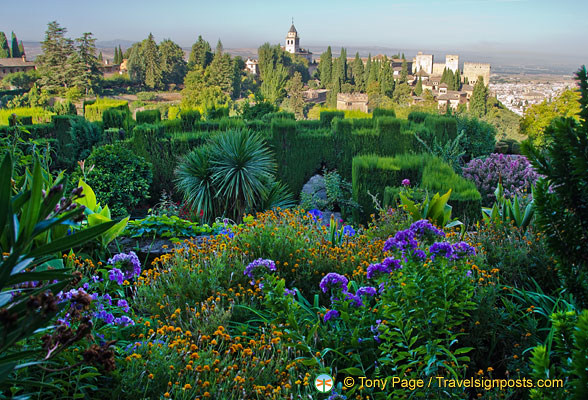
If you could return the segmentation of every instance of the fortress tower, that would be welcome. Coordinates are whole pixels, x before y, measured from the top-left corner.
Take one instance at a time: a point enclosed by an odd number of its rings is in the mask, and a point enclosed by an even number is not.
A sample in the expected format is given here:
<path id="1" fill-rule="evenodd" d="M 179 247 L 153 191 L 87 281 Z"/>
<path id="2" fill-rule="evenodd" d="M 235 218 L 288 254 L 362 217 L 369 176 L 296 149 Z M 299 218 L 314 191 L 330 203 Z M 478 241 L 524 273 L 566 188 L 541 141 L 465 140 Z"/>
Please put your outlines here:
<path id="1" fill-rule="evenodd" d="M 484 80 L 484 85 L 488 86 L 490 78 L 490 64 L 486 63 L 481 63 L 465 62 L 462 77 L 465 83 L 466 77 L 469 83 L 472 87 L 477 82 L 479 77 L 482 76 Z"/>
<path id="2" fill-rule="evenodd" d="M 454 73 L 458 70 L 459 64 L 459 56 L 457 55 L 446 55 L 446 59 L 445 68 L 446 68 Z"/>

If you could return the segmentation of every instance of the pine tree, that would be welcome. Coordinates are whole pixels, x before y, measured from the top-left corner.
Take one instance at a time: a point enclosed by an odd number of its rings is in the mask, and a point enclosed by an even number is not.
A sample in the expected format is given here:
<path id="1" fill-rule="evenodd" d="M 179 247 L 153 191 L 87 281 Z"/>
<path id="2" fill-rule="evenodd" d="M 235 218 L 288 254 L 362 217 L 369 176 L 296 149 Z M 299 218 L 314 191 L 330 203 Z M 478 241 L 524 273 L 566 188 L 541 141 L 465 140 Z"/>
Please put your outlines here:
<path id="1" fill-rule="evenodd" d="M 423 92 L 422 83 L 421 77 L 419 77 L 416 85 L 414 90 L 415 94 L 415 95 L 420 96 L 422 93 Z"/>
<path id="2" fill-rule="evenodd" d="M 331 47 L 329 46 L 326 52 L 322 53 L 320 57 L 320 60 L 318 68 L 321 85 L 324 89 L 329 86 L 332 80 L 332 76 L 333 64 Z"/>
<path id="3" fill-rule="evenodd" d="M 352 75 L 356 88 L 357 92 L 365 92 L 365 80 L 364 82 L 365 75 L 364 66 L 363 62 L 359 56 L 359 54 L 357 51 L 352 67 Z"/>
<path id="4" fill-rule="evenodd" d="M 77 49 L 77 58 L 82 66 L 80 66 L 81 74 L 75 67 L 75 71 L 69 71 L 70 77 L 74 85 L 83 90 L 86 94 L 97 86 L 102 74 L 99 69 L 99 61 L 96 56 L 96 40 L 91 33 L 85 32 L 81 38 L 76 39 Z M 76 61 L 72 60 L 71 64 Z"/>
<path id="5" fill-rule="evenodd" d="M 145 80 L 145 62 L 144 58 L 142 42 L 134 43 L 127 51 L 127 67 L 128 71 L 131 81 L 138 84 L 143 85 Z"/>
<path id="6" fill-rule="evenodd" d="M 181 84 L 184 80 L 187 70 L 187 65 L 184 58 L 184 52 L 181 47 L 169 39 L 165 39 L 159 45 L 159 49 L 161 57 L 161 66 L 163 74 L 163 79 L 165 84 Z"/>
<path id="7" fill-rule="evenodd" d="M 189 68 L 193 68 L 195 65 L 199 65 L 204 69 L 211 63 L 212 59 L 212 53 L 210 44 L 201 37 L 203 36 L 199 36 L 196 42 L 192 46 L 191 52 L 189 57 L 188 66 Z"/>
<path id="8" fill-rule="evenodd" d="M 69 59 L 74 53 L 73 41 L 65 36 L 67 29 L 60 26 L 58 22 L 52 20 L 48 25 L 45 35 L 45 40 L 41 42 L 42 46 L 43 54 L 37 58 L 37 65 L 40 76 L 40 85 L 49 91 L 54 91 L 60 88 L 66 88 L 71 86 L 69 79 L 72 74 L 68 71 Z"/>
<path id="9" fill-rule="evenodd" d="M 11 45 L 12 53 L 11 53 L 13 58 L 18 58 L 22 57 L 22 54 L 20 53 L 19 44 L 18 40 L 14 32 L 12 32 L 12 38 L 11 36 L 12 43 Z"/>
<path id="10" fill-rule="evenodd" d="M 6 36 L 4 32 L 0 32 L 0 58 L 9 58 L 11 55 L 10 47 L 9 47 Z"/>
<path id="11" fill-rule="evenodd" d="M 155 89 L 160 89 L 163 85 L 162 68 L 160 62 L 161 61 L 159 50 L 151 32 L 147 39 L 143 40 L 142 47 L 145 65 L 145 84 L 148 88 Z"/>
<path id="12" fill-rule="evenodd" d="M 222 92 L 230 96 L 233 96 L 234 85 L 234 77 L 235 71 L 232 60 L 229 54 L 223 54 L 223 47 L 220 39 L 217 44 L 216 50 L 212 61 L 206 72 L 208 77 L 208 82 L 210 85 L 219 87 Z"/>
<path id="13" fill-rule="evenodd" d="M 470 99 L 470 110 L 471 114 L 479 118 L 485 116 L 487 112 L 487 106 L 488 90 L 484 82 L 483 77 L 479 76 L 478 80 L 474 86 L 472 95 Z"/>
<path id="14" fill-rule="evenodd" d="M 284 105 L 287 110 L 294 113 L 297 119 L 304 118 L 304 107 L 305 103 L 304 99 L 303 90 L 302 76 L 299 72 L 295 72 L 293 76 L 290 80 L 287 85 L 287 92 L 288 98 L 284 101 Z"/>

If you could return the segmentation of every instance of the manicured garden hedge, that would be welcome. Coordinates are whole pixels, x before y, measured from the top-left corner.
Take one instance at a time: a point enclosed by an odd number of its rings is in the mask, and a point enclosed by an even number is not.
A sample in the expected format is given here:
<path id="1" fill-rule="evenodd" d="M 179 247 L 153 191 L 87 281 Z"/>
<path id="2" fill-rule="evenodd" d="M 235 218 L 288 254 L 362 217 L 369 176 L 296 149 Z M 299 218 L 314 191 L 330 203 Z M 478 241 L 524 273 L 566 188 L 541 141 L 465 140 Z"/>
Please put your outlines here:
<path id="1" fill-rule="evenodd" d="M 374 155 L 358 156 L 353 158 L 352 165 L 352 179 L 354 199 L 362 206 L 360 217 L 363 222 L 375 211 L 372 199 L 367 192 L 377 196 L 380 200 L 384 200 L 384 205 L 393 205 L 396 195 L 403 179 L 408 179 L 413 186 L 420 186 L 430 191 L 432 195 L 437 192 L 445 193 L 452 188 L 452 194 L 449 202 L 453 207 L 453 216 L 470 219 L 479 218 L 481 210 L 480 195 L 473 184 L 456 174 L 451 167 L 438 158 L 427 154 L 404 154 L 394 157 L 379 157 Z"/>
<path id="2" fill-rule="evenodd" d="M 96 99 L 98 100 L 84 102 L 84 116 L 87 120 L 92 122 L 99 121 L 103 121 L 103 114 L 105 110 L 112 109 L 116 109 L 130 114 L 128 103 L 129 102 L 121 100 L 105 99 Z"/>
<path id="3" fill-rule="evenodd" d="M 44 109 L 40 107 L 22 107 L 20 108 L 4 109 L 0 110 L 0 125 L 9 125 L 9 121 L 12 114 L 16 114 L 19 118 L 26 117 L 31 117 L 31 120 L 23 121 L 24 124 L 30 124 L 29 121 L 33 124 L 42 124 L 47 123 L 51 121 L 51 116 L 56 114 L 52 112 Z"/>

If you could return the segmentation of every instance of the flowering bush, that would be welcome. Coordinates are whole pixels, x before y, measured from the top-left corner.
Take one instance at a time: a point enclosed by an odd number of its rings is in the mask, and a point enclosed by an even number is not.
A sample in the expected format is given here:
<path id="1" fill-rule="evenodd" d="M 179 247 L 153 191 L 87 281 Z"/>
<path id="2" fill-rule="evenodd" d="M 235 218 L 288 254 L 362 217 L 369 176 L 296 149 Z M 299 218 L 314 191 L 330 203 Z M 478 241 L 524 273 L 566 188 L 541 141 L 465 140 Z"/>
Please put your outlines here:
<path id="1" fill-rule="evenodd" d="M 491 205 L 495 200 L 494 192 L 501 178 L 506 197 L 530 195 L 532 187 L 540 176 L 533 168 L 525 156 L 515 155 L 492 154 L 484 159 L 475 159 L 469 162 L 463 169 L 463 176 L 473 181 L 481 195 L 483 205 Z"/>

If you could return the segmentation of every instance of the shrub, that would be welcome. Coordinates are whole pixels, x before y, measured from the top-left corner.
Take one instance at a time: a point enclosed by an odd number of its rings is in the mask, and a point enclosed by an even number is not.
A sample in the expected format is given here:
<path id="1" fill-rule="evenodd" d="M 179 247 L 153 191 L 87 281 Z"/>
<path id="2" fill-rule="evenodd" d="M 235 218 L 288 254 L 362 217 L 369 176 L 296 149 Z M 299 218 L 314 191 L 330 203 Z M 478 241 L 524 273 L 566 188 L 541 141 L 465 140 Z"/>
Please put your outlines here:
<path id="1" fill-rule="evenodd" d="M 57 115 L 77 115 L 77 108 L 76 110 L 75 104 L 68 100 L 67 100 L 56 103 L 54 106 L 54 110 Z"/>
<path id="2" fill-rule="evenodd" d="M 254 120 L 261 119 L 268 114 L 278 112 L 279 108 L 271 103 L 266 101 L 257 102 L 252 107 L 247 100 L 241 109 L 241 114 L 244 120 Z"/>
<path id="3" fill-rule="evenodd" d="M 32 123 L 35 124 L 49 123 L 51 120 L 51 116 L 55 114 L 40 107 L 20 107 L 22 108 L 2 109 L 0 111 L 0 125 L 9 125 L 9 120 L 12 114 L 15 114 L 19 117 L 32 117 Z"/>
<path id="4" fill-rule="evenodd" d="M 412 122 L 417 123 L 423 123 L 428 116 L 433 114 L 420 111 L 412 111 L 414 112 L 410 112 L 407 119 Z"/>
<path id="5" fill-rule="evenodd" d="M 129 113 L 128 103 L 127 101 L 102 98 L 97 99 L 92 101 L 84 101 L 84 115 L 86 119 L 93 122 L 98 121 L 102 121 L 104 111 L 112 108 L 120 110 Z"/>
<path id="6" fill-rule="evenodd" d="M 139 111 L 136 113 L 136 118 L 137 124 L 141 124 L 146 123 L 151 124 L 155 124 L 161 121 L 161 114 L 160 110 L 156 109 L 155 110 L 151 110 Z"/>
<path id="7" fill-rule="evenodd" d="M 177 106 L 170 106 L 168 109 L 168 111 L 167 116 L 168 120 L 175 120 L 179 118 L 180 112 L 180 108 Z"/>
<path id="8" fill-rule="evenodd" d="M 102 137 L 102 131 L 97 124 L 87 121 L 83 117 L 59 116 L 54 118 L 54 122 L 56 129 L 56 135 L 58 143 L 57 154 L 57 161 L 59 166 L 69 169 L 73 169 L 77 161 L 86 159 L 90 154 L 93 147 L 101 141 Z"/>
<path id="9" fill-rule="evenodd" d="M 320 121 L 323 126 L 330 127 L 332 122 L 334 118 L 339 118 L 343 119 L 345 117 L 345 113 L 342 111 L 330 111 L 322 110 L 320 113 Z"/>
<path id="10" fill-rule="evenodd" d="M 588 75 L 584 66 L 577 73 L 580 90 L 580 123 L 571 117 L 555 119 L 545 131 L 545 137 L 548 144 L 542 153 L 529 143 L 525 143 L 524 153 L 528 155 L 532 164 L 543 177 L 538 181 L 534 195 L 537 225 L 546 235 L 548 247 L 559 263 L 558 270 L 567 289 L 577 297 L 583 306 L 588 306 L 588 211 Z"/>
<path id="11" fill-rule="evenodd" d="M 149 198 L 149 190 L 152 180 L 151 164 L 147 162 L 141 157 L 136 155 L 131 151 L 118 145 L 104 145 L 94 149 L 86 161 L 86 165 L 95 165 L 94 169 L 86 174 L 85 179 L 86 183 L 92 187 L 96 193 L 97 199 L 103 204 L 108 204 L 114 218 L 120 218 L 125 216 L 140 203 Z M 76 182 L 80 177 L 80 172 L 76 171 L 73 178 Z"/>
<path id="12" fill-rule="evenodd" d="M 498 184 L 501 179 L 506 197 L 510 198 L 516 194 L 520 197 L 528 197 L 539 176 L 525 156 L 496 154 L 492 154 L 486 158 L 473 160 L 463 167 L 463 176 L 467 179 L 472 180 L 482 197 L 482 204 L 486 206 L 491 206 L 495 200 L 494 192 Z"/>
<path id="13" fill-rule="evenodd" d="M 461 117 L 457 117 L 457 128 L 458 134 L 464 133 L 463 142 L 463 147 L 467 156 L 470 158 L 475 158 L 488 155 L 492 153 L 496 144 L 496 131 L 495 127 L 483 121 L 473 118 Z"/>
<path id="14" fill-rule="evenodd" d="M 372 118 L 376 118 L 384 116 L 389 117 L 396 117 L 396 112 L 392 109 L 385 109 L 377 108 L 373 110 L 372 114 Z"/>
<path id="15" fill-rule="evenodd" d="M 185 110 L 181 110 L 180 115 L 182 122 L 182 126 L 185 131 L 193 131 L 194 127 L 201 117 L 199 110 L 191 110 L 187 109 Z"/>

